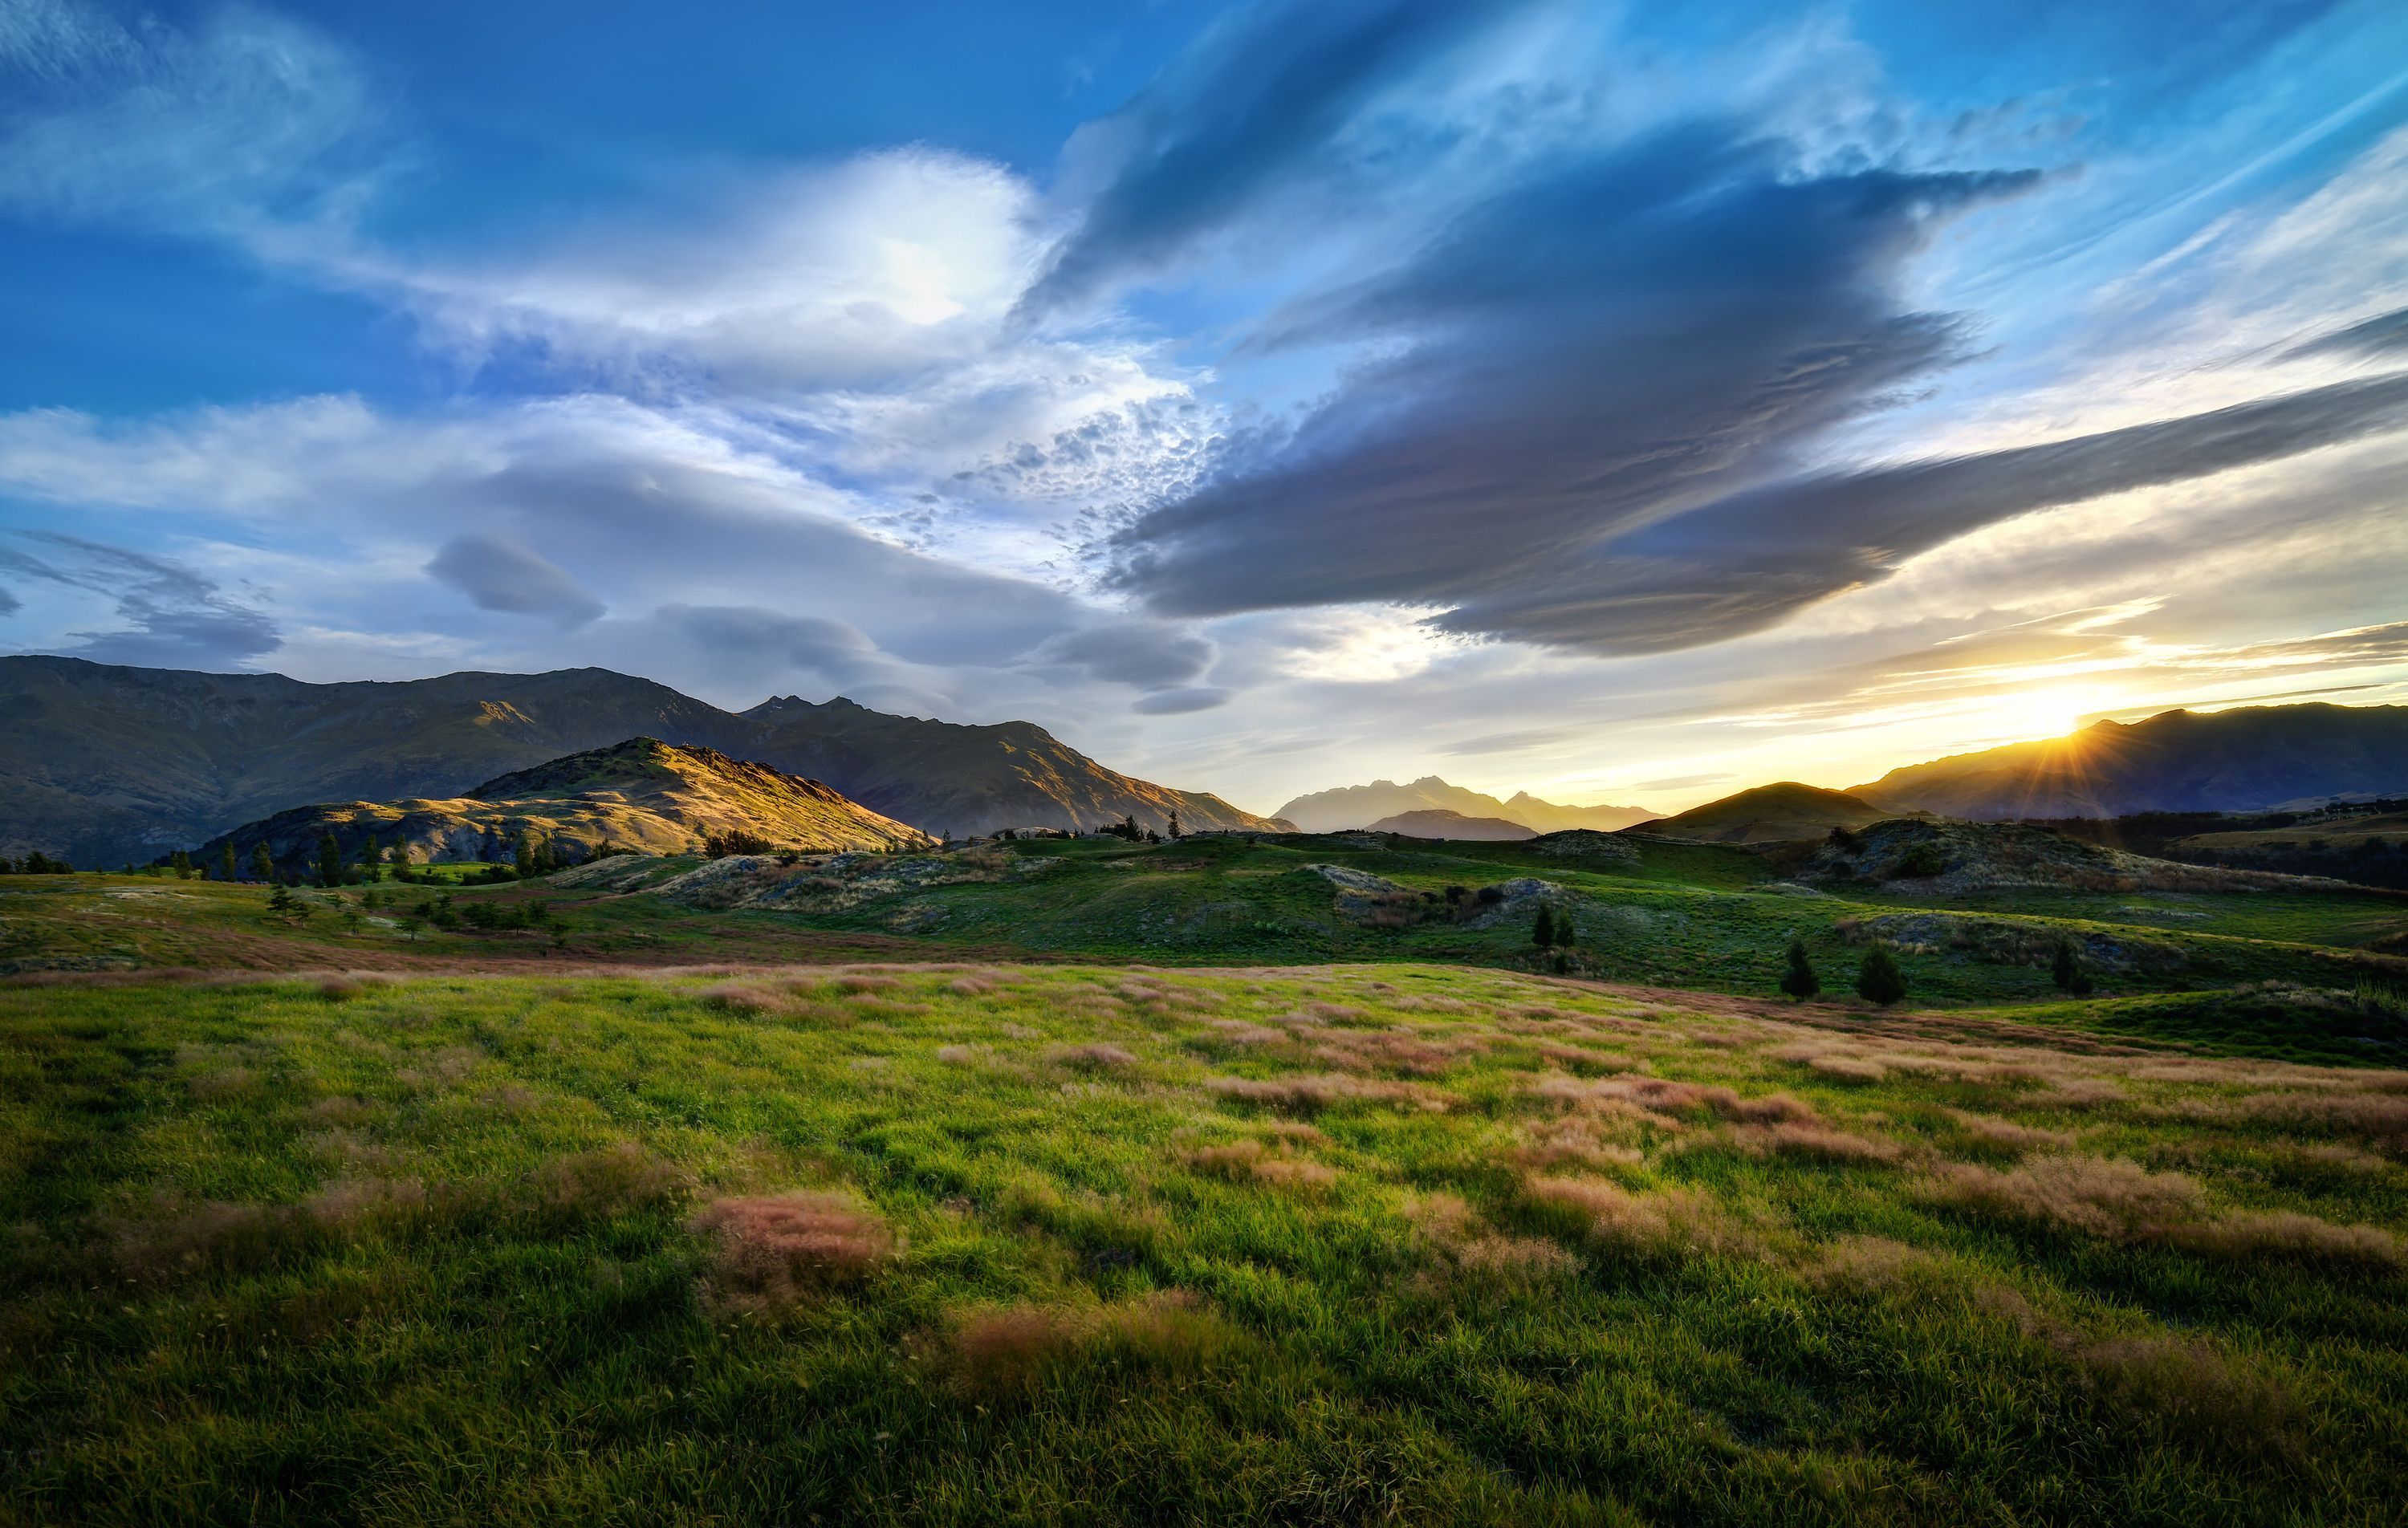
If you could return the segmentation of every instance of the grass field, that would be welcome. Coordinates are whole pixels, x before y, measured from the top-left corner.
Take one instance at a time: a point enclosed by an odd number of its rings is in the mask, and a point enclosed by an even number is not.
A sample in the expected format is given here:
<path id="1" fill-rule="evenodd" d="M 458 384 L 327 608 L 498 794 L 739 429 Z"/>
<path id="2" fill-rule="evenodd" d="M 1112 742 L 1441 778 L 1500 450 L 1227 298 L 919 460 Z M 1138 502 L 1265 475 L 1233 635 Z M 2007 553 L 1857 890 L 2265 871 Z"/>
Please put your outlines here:
<path id="1" fill-rule="evenodd" d="M 711 909 L 655 893 L 698 862 L 664 859 L 609 882 L 312 890 L 306 919 L 269 917 L 261 888 L 152 878 L 16 878 L 1 884 L 0 1521 L 773 1523 L 859 1521 L 2391 1522 L 2408 1492 L 2408 1062 L 2390 956 L 2408 902 L 2374 893 L 1985 893 L 1940 903 L 1877 887 L 1803 892 L 1736 849 L 1650 843 L 1616 861 L 1568 863 L 1518 845 L 1403 846 L 1353 839 L 1025 845 L 1012 857 L 875 863 L 782 910 Z M 1897 949 L 1915 994 L 1899 1011 L 1768 995 L 1792 935 L 1839 990 L 1873 939 Z M 1529 948 L 1523 915 L 1426 916 L 1446 892 L 1540 878 L 1581 929 L 1570 978 Z M 2069 933 L 2129 959 L 2080 1000 L 2018 956 Z M 1407 919 L 1370 921 L 1313 865 L 1382 876 Z"/>
<path id="2" fill-rule="evenodd" d="M 0 1504 L 26 1520 L 266 1521 L 1361 1521 L 1394 1517 L 1508 1521 L 2392 1521 L 2408 1485 L 2408 1301 L 2396 1231 L 2408 1208 L 2408 1075 L 2259 1062 L 2098 1038 L 2014 1009 L 1920 1019 L 1654 993 L 1429 964 L 1197 971 L 955 964 L 695 976 L 198 981 L 1 992 L 6 1312 L 0 1322 Z"/>

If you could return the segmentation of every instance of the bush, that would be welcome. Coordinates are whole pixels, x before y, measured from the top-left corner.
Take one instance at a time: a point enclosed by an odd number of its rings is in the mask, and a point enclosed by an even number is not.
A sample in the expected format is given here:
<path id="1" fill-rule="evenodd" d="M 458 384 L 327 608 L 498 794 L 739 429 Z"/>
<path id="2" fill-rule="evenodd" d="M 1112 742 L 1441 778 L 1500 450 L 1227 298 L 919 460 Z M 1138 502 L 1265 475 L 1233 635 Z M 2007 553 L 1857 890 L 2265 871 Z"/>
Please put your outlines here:
<path id="1" fill-rule="evenodd" d="M 1937 843 L 1924 842 L 1914 845 L 1903 853 L 1891 868 L 1890 878 L 1924 878 L 1943 874 L 1947 868 L 1946 855 Z"/>
<path id="2" fill-rule="evenodd" d="M 1908 992 L 1904 975 L 1895 960 L 1886 950 L 1875 946 L 1863 959 L 1855 987 L 1859 996 L 1879 1006 L 1887 1007 L 1903 999 Z"/>
<path id="3" fill-rule="evenodd" d="M 1780 991 L 1796 999 L 1802 1000 L 1815 996 L 1820 992 L 1819 979 L 1811 964 L 1802 941 L 1793 939 L 1786 951 L 1787 967 L 1780 981 Z"/>

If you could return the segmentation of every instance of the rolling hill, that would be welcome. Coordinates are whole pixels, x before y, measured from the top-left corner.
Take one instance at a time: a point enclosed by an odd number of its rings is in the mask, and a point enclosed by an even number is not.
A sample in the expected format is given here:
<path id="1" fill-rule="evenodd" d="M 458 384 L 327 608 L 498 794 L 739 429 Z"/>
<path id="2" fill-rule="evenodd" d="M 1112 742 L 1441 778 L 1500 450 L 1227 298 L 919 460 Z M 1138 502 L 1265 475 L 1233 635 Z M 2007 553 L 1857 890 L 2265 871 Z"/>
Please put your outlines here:
<path id="1" fill-rule="evenodd" d="M 1570 807 L 1547 802 L 1520 792 L 1508 802 L 1430 776 L 1402 785 L 1383 779 L 1362 785 L 1331 789 L 1297 797 L 1274 814 L 1310 834 L 1375 826 L 1381 820 L 1404 813 L 1425 811 L 1455 812 L 1468 818 L 1496 818 L 1531 829 L 1534 835 L 1581 828 L 1610 832 L 1649 820 L 1654 815 L 1641 808 L 1611 806 Z"/>
<path id="2" fill-rule="evenodd" d="M 981 727 L 882 714 L 839 699 L 820 706 L 781 698 L 738 716 L 642 678 L 594 667 L 528 675 L 466 672 L 410 681 L 308 684 L 278 675 L 222 675 L 108 665 L 63 657 L 0 656 L 0 853 L 41 850 L 83 864 L 147 861 L 303 803 L 451 799 L 495 776 L 642 735 L 703 748 L 817 779 L 874 811 L 924 829 L 967 835 L 1007 826 L 1097 827 L 1133 814 L 1142 825 L 1163 827 L 1173 809 L 1186 827 L 1273 830 L 1279 825 L 1208 795 L 1158 785 L 1113 772 L 1025 721 Z"/>
<path id="3" fill-rule="evenodd" d="M 1492 841 L 1514 841 L 1537 837 L 1537 834 L 1520 822 L 1498 817 L 1477 817 L 1452 810 L 1425 809 L 1395 814 L 1369 824 L 1369 831 L 1398 834 L 1409 837 L 1437 840 Z"/>
<path id="4" fill-rule="evenodd" d="M 1856 828 L 1898 814 L 1852 794 L 1790 782 L 1781 782 L 1747 790 L 1643 825 L 1643 831 L 1652 835 L 1720 843 L 1766 843 L 1815 837 L 1836 827 Z"/>
<path id="5" fill-rule="evenodd" d="M 588 857 L 607 845 L 655 854 L 683 852 L 704 833 L 740 830 L 782 847 L 817 851 L 892 851 L 933 847 L 936 841 L 923 832 L 870 811 L 824 785 L 710 750 L 640 736 L 606 749 L 583 751 L 497 778 L 452 798 L 316 804 L 289 809 L 209 840 L 197 857 L 213 865 L 229 841 L 241 866 L 263 841 L 280 865 L 296 869 L 310 864 L 323 836 L 331 833 L 348 861 L 372 834 L 383 847 L 404 841 L 418 863 L 506 857 L 521 833 L 535 832 L 573 860 Z"/>
<path id="6" fill-rule="evenodd" d="M 1897 769 L 1855 791 L 1945 815 L 1971 819 L 2111 817 L 2144 812 L 2260 810 L 2303 800 L 2408 793 L 2408 707 L 2353 707 L 2312 704 L 2239 708 L 2206 714 L 2176 709 L 2133 723 L 2103 721 L 2064 737 L 2014 745 Z"/>

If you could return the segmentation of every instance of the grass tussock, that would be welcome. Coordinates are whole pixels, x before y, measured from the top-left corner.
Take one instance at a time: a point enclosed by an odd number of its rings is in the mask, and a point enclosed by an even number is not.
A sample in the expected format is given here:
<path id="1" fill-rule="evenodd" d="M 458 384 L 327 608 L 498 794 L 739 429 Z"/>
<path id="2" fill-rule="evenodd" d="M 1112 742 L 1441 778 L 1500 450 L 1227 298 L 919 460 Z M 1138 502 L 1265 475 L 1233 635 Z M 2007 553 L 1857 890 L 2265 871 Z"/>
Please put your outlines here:
<path id="1" fill-rule="evenodd" d="M 1959 1144 L 1987 1155 L 2016 1156 L 2032 1151 L 2064 1152 L 2075 1145 L 2076 1137 L 2072 1133 L 2026 1125 L 1998 1117 L 1965 1111 L 1955 1111 L 1951 1121 Z"/>
<path id="2" fill-rule="evenodd" d="M 1637 1146 L 1605 1137 L 1592 1118 L 1572 1118 L 1534 1123 L 1525 1128 L 1523 1142 L 1511 1152 L 1509 1161 L 1528 1171 L 1545 1174 L 1567 1168 L 1638 1167 L 1644 1163 L 1644 1153 Z"/>
<path id="3" fill-rule="evenodd" d="M 738 981 L 714 984 L 698 994 L 700 1001 L 707 1006 L 726 1012 L 742 1015 L 766 1015 L 786 1012 L 790 1006 L 783 994 L 756 983 Z"/>
<path id="4" fill-rule="evenodd" d="M 1181 1161 L 1194 1171 L 1227 1181 L 1318 1190 L 1336 1182 L 1337 1171 L 1321 1163 L 1275 1152 L 1260 1141 L 1252 1139 L 1192 1150 L 1182 1154 Z"/>
<path id="5" fill-rule="evenodd" d="M 1419 1084 L 1364 1078 L 1347 1074 L 1326 1074 L 1260 1079 L 1216 1076 L 1206 1079 L 1206 1088 L 1223 1097 L 1293 1113 L 1312 1114 L 1352 1104 L 1381 1104 L 1430 1113 L 1445 1112 L 1453 1102 L 1447 1095 Z"/>
<path id="6" fill-rule="evenodd" d="M 1099 1043 L 1058 1048 L 1048 1053 L 1048 1059 L 1056 1064 L 1089 1073 L 1126 1071 L 1136 1066 L 1139 1059 L 1134 1053 L 1117 1045 Z"/>
<path id="7" fill-rule="evenodd" d="M 1765 1124 L 1742 1124 L 1730 1127 L 1719 1137 L 1752 1157 L 1788 1156 L 1842 1164 L 1891 1164 L 1900 1159 L 1903 1150 L 1896 1141 L 1855 1134 L 1820 1123 L 1792 1121 Z"/>
<path id="8" fill-rule="evenodd" d="M 1857 1295 L 1898 1294 L 1928 1286 L 1939 1265 L 1939 1260 L 1920 1249 L 1894 1239 L 1876 1235 L 1851 1235 L 1839 1238 L 1821 1249 L 1802 1268 L 1808 1279 L 1817 1287 Z"/>
<path id="9" fill-rule="evenodd" d="M 1524 1180 L 1523 1195 L 1530 1204 L 1573 1221 L 1589 1240 L 1636 1255 L 1680 1257 L 1710 1254 L 1737 1249 L 1744 1240 L 1739 1229 L 1713 1196 L 1679 1186 L 1652 1191 L 1633 1191 L 1613 1183 L 1594 1179 L 1535 1176 Z"/>
<path id="10" fill-rule="evenodd" d="M 988 1401 L 1028 1397 L 1067 1380 L 1081 1370 L 1104 1366 L 1135 1378 L 1194 1374 L 1214 1364 L 1236 1346 L 1234 1334 L 1185 1292 L 1170 1292 L 1089 1308 L 1063 1308 L 1025 1303 L 956 1314 L 937 1354 L 953 1389 Z"/>
<path id="11" fill-rule="evenodd" d="M 677 1166 L 655 1156 L 636 1142 L 621 1141 L 610 1146 L 553 1159 L 538 1171 L 531 1183 L 531 1201 L 539 1218 L 557 1225 L 571 1225 L 664 1210 L 683 1197 L 690 1185 L 689 1176 Z"/>
<path id="12" fill-rule="evenodd" d="M 2128 1161 L 2064 1155 L 2041 1158 L 2005 1172 L 1970 1164 L 1948 1164 L 1928 1186 L 1930 1198 L 1991 1219 L 2051 1224 L 2118 1241 L 2164 1245 L 2208 1256 L 2350 1264 L 2383 1269 L 2400 1267 L 2403 1257 L 2397 1236 L 2372 1225 L 2338 1225 L 2299 1211 L 2213 1213 L 2199 1182 L 2181 1172 L 2152 1172 Z"/>
<path id="13" fill-rule="evenodd" d="M 840 1192 L 797 1191 L 781 1194 L 718 1199 L 692 1218 L 689 1228 L 710 1241 L 708 1269 L 701 1291 L 707 1307 L 717 1313 L 772 1319 L 830 1291 L 867 1278 L 896 1253 L 896 1236 L 882 1217 Z"/>

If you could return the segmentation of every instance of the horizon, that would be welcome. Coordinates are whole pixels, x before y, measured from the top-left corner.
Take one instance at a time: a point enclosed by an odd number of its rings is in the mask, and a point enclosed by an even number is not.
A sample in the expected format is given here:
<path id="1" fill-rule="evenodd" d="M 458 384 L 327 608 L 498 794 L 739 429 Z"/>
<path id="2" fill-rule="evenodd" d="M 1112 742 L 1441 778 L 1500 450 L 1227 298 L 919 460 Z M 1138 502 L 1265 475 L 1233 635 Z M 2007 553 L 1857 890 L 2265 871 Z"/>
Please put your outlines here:
<path id="1" fill-rule="evenodd" d="M 1154 783 L 1211 793 L 1240 810 L 1268 817 L 1304 796 L 1336 791 L 1381 786 L 1409 786 L 1428 780 L 1493 796 L 1503 804 L 1524 793 L 1558 807 L 1612 807 L 1638 808 L 1662 819 L 1756 789 L 1792 783 L 1842 793 L 1878 783 L 1879 777 L 1837 785 L 1780 776 L 1744 781 L 1661 806 L 1630 800 L 1593 801 L 1556 800 L 1526 787 L 1480 783 L 1432 773 L 1398 778 L 1380 776 L 1331 785 L 1310 786 L 1281 796 L 1277 807 L 1251 805 L 1203 783 L 1164 778 Z M 2246 701 L 2219 705 L 2141 708 L 2133 712 L 2085 716 L 2064 733 L 2015 739 L 1963 751 L 1980 752 L 1991 748 L 2064 740 L 2105 721 L 2131 724 L 2178 713 L 2208 715 L 2234 709 L 2267 708 L 2269 702 Z M 255 670 L 191 671 L 235 678 L 278 678 L 303 684 L 410 683 L 482 673 L 505 677 L 538 677 L 552 673 L 600 672 L 658 684 L 666 682 L 648 676 L 588 664 L 575 664 L 523 676 L 485 670 L 454 670 L 399 678 L 358 680 L 302 680 L 274 671 Z M 714 706 L 729 714 L 741 715 L 773 702 L 789 700 L 815 707 L 842 703 L 875 710 L 841 693 L 815 702 L 796 693 L 770 694 L 747 706 Z M 1092 758 L 1096 755 L 1040 718 L 1022 717 L 1002 720 L 1028 722 Z M 2377 702 L 2348 703 L 2307 699 L 2275 700 L 2272 705 L 2329 705 L 2349 708 L 2374 708 L 2396 703 Z M 943 716 L 918 717 L 908 713 L 888 713 L 917 720 L 968 725 L 991 725 L 999 723 L 961 723 Z M 1898 767 L 1945 761 L 1960 754 L 1939 754 L 1903 762 Z M 13 656 L 73 656 L 53 654 L 9 654 Z M 1110 759 L 1096 759 L 1097 763 L 1113 768 Z"/>
<path id="2" fill-rule="evenodd" d="M 1261 807 L 1381 777 L 1669 814 L 1778 779 L 1844 790 L 1901 766 L 2174 709 L 2408 701 L 2408 13 L 2362 0 L 2163 21 L 2143 6 L 2042 7 L 2014 17 L 1737 4 L 1641 16 L 1570 0 L 1048 6 L 1008 16 L 933 2 L 873 16 L 591 17 L 555 5 L 371 16 L 336 6 L 0 0 L 0 250 L 17 299 L 0 316 L 0 650 L 328 682 L 592 666 L 643 677 L 732 711 L 791 693 L 970 724 L 1027 719 L 1118 771 Z"/>

